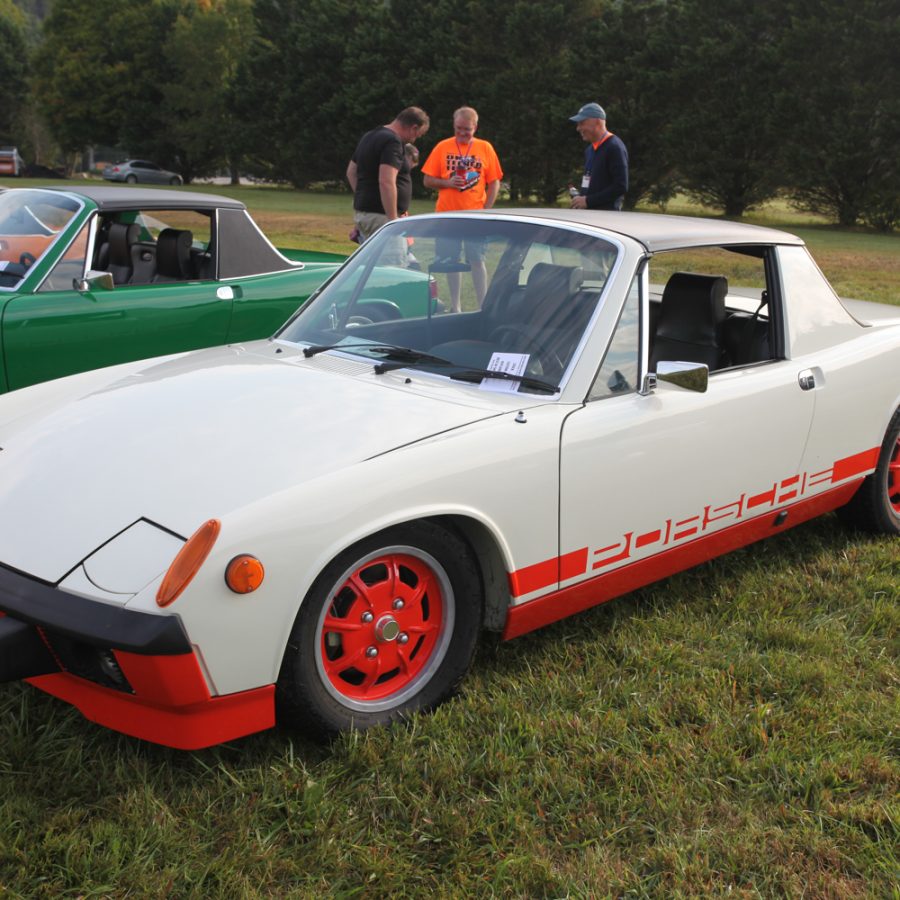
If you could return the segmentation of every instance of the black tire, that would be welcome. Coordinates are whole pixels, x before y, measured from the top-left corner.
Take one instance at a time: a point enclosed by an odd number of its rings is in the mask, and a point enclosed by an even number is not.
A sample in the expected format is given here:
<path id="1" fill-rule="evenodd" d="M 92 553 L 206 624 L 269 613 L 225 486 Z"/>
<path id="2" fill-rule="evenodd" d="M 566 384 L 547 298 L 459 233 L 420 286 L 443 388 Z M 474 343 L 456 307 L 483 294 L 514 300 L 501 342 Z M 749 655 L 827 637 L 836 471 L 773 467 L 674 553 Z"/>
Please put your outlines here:
<path id="1" fill-rule="evenodd" d="M 323 570 L 304 599 L 289 638 L 275 691 L 278 722 L 325 739 L 345 730 L 363 729 L 397 720 L 414 711 L 432 709 L 456 691 L 472 660 L 483 617 L 481 581 L 471 551 L 456 533 L 427 520 L 394 527 L 364 540 L 344 551 Z"/>
<path id="2" fill-rule="evenodd" d="M 860 488 L 849 503 L 837 512 L 844 523 L 868 532 L 883 534 L 900 535 L 900 408 L 895 413 L 888 427 L 875 471 L 867 477 Z"/>
<path id="3" fill-rule="evenodd" d="M 126 178 L 126 183 L 131 184 L 136 184 L 138 180 L 136 176 L 132 174 L 129 174 Z"/>

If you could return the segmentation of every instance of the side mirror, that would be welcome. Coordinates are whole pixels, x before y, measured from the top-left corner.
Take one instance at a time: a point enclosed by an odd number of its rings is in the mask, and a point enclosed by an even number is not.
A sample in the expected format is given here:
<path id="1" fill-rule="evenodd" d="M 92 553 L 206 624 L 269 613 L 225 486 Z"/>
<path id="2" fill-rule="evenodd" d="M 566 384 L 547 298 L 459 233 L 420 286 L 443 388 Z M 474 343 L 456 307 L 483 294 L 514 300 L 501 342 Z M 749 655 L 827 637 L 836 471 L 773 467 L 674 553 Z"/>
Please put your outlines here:
<path id="1" fill-rule="evenodd" d="M 656 373 L 650 373 L 646 376 L 644 389 L 641 393 L 649 393 L 653 391 L 659 382 L 667 383 L 686 390 L 703 393 L 707 391 L 709 376 L 709 367 L 704 364 L 680 361 L 661 361 L 657 363 Z"/>
<path id="2" fill-rule="evenodd" d="M 82 293 L 97 290 L 114 290 L 115 286 L 112 273 L 104 271 L 94 270 L 88 270 L 84 278 L 77 278 L 73 279 L 73 289 Z"/>

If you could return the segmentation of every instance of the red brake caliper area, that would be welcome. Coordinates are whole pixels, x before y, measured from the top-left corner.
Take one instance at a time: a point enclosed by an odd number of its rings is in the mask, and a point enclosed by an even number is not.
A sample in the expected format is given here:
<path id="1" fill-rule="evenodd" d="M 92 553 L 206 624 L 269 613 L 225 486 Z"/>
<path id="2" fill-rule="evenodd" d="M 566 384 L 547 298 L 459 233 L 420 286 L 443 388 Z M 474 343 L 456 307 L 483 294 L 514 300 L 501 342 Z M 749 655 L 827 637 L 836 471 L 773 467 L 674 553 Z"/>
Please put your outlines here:
<path id="1" fill-rule="evenodd" d="M 437 644 L 444 615 L 444 601 L 438 581 L 430 567 L 418 558 L 403 554 L 389 554 L 367 562 L 353 573 L 336 592 L 323 624 L 320 649 L 325 671 L 333 687 L 341 694 L 354 701 L 379 701 L 405 688 L 425 667 Z"/>
<path id="2" fill-rule="evenodd" d="M 888 464 L 887 473 L 887 490 L 888 500 L 893 509 L 896 514 L 900 515 L 900 439 L 899 437 Z"/>

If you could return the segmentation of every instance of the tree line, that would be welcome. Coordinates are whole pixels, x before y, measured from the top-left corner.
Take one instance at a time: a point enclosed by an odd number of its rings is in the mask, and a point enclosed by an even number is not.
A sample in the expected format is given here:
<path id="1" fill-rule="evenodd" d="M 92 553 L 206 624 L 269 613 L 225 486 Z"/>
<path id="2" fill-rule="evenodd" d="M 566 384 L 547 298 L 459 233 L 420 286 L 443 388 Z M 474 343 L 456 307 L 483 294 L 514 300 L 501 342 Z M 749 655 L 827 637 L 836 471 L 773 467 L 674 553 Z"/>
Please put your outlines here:
<path id="1" fill-rule="evenodd" d="M 863 224 L 888 231 L 900 222 L 900 14 L 896 0 L 595 0 L 131 0 L 53 0 L 44 18 L 36 0 L 0 0 L 0 84 L 4 84 L 0 140 L 19 143 L 34 154 L 52 147 L 71 157 L 90 145 L 109 145 L 180 171 L 186 181 L 224 169 L 304 186 L 339 182 L 360 134 L 413 104 L 430 113 L 433 128 L 421 142 L 423 153 L 450 132 L 452 111 L 463 104 L 479 109 L 481 134 L 498 148 L 512 199 L 553 202 L 578 174 L 582 147 L 568 118 L 584 103 L 596 99 L 607 109 L 609 127 L 628 145 L 631 161 L 630 207 L 641 201 L 661 203 L 682 191 L 735 218 L 778 194 L 844 225 Z"/>

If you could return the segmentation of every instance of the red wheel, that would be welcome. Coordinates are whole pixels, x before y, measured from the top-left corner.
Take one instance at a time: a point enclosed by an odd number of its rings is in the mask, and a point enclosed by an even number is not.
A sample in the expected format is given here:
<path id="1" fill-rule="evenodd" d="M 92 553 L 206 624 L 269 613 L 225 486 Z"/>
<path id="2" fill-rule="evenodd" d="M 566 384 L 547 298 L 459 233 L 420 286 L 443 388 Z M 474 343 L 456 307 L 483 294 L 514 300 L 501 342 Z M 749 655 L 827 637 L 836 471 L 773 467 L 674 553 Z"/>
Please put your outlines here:
<path id="1" fill-rule="evenodd" d="M 426 680 L 444 657 L 453 625 L 452 589 L 445 571 L 436 560 L 414 547 L 387 547 L 359 561 L 340 580 L 330 605 L 323 607 L 317 634 L 317 664 L 327 688 L 340 701 L 361 711 L 395 704 L 415 689 L 419 680 Z"/>
<path id="2" fill-rule="evenodd" d="M 324 570 L 303 602 L 289 640 L 277 686 L 278 720 L 324 735 L 387 722 L 413 710 L 431 708 L 453 693 L 470 663 L 481 623 L 481 583 L 468 546 L 453 532 L 427 521 L 397 527 L 368 539 L 344 552 Z"/>
<path id="3" fill-rule="evenodd" d="M 845 522 L 861 529 L 877 533 L 900 534 L 900 410 L 896 410 L 883 441 L 876 470 L 868 476 L 850 502 L 838 512 Z"/>
<path id="4" fill-rule="evenodd" d="M 888 502 L 896 516 L 900 517 L 900 436 L 898 436 L 887 464 L 887 468 L 886 490 Z"/>

